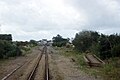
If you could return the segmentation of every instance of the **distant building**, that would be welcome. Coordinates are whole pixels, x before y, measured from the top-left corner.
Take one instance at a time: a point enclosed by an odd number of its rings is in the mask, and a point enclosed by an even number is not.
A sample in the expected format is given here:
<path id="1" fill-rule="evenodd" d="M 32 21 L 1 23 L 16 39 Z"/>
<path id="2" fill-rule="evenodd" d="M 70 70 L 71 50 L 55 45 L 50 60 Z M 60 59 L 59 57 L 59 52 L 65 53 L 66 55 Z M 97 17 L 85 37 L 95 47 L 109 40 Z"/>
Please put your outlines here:
<path id="1" fill-rule="evenodd" d="M 53 43 L 52 40 L 48 40 L 50 41 L 47 41 L 47 45 L 50 46 L 52 46 Z"/>
<path id="2" fill-rule="evenodd" d="M 39 45 L 43 45 L 52 46 L 52 41 L 51 40 L 43 39 L 41 40 L 39 40 L 38 43 Z"/>
<path id="3" fill-rule="evenodd" d="M 43 40 L 39 40 L 38 43 L 39 45 L 43 45 L 47 44 L 47 39 L 41 39 Z"/>

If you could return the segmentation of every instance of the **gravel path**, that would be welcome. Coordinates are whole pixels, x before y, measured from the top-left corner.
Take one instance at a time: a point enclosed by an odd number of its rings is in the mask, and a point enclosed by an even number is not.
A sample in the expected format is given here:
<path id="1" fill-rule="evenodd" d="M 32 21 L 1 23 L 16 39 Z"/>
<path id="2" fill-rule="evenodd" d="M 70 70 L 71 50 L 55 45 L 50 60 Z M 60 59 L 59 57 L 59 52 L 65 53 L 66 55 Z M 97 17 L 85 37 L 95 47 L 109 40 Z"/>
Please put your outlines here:
<path id="1" fill-rule="evenodd" d="M 55 67 L 54 68 L 50 70 L 52 70 L 52 75 L 53 75 L 57 75 L 56 76 L 61 78 L 59 79 L 54 79 L 54 76 L 53 77 L 53 79 L 51 80 L 100 80 L 95 78 L 96 77 L 90 76 L 86 74 L 82 71 L 77 68 L 76 67 L 75 63 L 73 61 L 72 63 L 70 59 L 58 54 L 59 53 L 54 53 L 52 54 L 51 55 L 51 65 L 50 63 L 51 67 Z"/>

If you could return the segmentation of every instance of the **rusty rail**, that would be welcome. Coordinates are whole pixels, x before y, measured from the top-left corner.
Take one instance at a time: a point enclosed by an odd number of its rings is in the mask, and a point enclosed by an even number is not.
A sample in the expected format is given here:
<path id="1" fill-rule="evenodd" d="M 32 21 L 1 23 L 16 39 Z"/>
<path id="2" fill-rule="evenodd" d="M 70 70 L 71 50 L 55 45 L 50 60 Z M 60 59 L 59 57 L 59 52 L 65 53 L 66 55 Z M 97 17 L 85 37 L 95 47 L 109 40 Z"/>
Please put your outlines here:
<path id="1" fill-rule="evenodd" d="M 34 80 L 35 75 L 36 71 L 37 68 L 44 53 L 45 57 L 45 68 L 44 72 L 45 70 L 44 75 L 44 80 L 49 80 L 49 71 L 48 58 L 47 48 L 48 47 L 44 46 L 42 52 L 42 54 L 40 56 L 38 61 L 33 69 L 28 77 L 28 79 L 26 80 Z"/>
<path id="2" fill-rule="evenodd" d="M 25 64 L 26 64 L 26 62 L 16 68 L 8 74 L 3 78 L 2 79 L 2 80 L 6 80 L 7 79 L 14 73 L 19 69 Z M 29 63 L 31 60 L 28 62 Z"/>
<path id="3" fill-rule="evenodd" d="M 38 59 L 38 60 L 30 74 L 27 79 L 28 80 L 33 80 L 34 79 L 36 70 L 38 66 L 43 54 L 41 54 Z"/>
<path id="4" fill-rule="evenodd" d="M 30 73 L 27 79 L 28 80 L 34 80 L 35 74 L 40 61 L 45 51 L 45 47 L 43 47 L 42 53 L 40 55 L 37 62 L 36 63 L 34 67 Z"/>
<path id="5" fill-rule="evenodd" d="M 49 70 L 48 57 L 47 48 L 46 46 L 45 55 L 45 78 L 43 79 L 48 80 L 49 80 Z"/>

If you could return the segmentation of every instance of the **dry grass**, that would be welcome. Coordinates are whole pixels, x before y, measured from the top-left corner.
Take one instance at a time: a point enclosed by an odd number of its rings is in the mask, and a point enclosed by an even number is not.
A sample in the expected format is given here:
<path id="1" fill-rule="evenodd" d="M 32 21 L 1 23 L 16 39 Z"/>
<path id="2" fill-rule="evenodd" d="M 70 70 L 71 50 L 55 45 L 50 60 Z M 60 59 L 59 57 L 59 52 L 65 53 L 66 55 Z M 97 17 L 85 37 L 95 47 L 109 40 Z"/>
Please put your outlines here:
<path id="1" fill-rule="evenodd" d="M 111 59 L 108 60 L 109 64 L 107 64 L 102 67 L 95 67 L 89 68 L 84 61 L 83 57 L 84 53 L 80 53 L 72 49 L 64 48 L 56 48 L 57 51 L 58 49 L 61 53 L 61 55 L 63 55 L 67 57 L 73 57 L 75 59 L 76 63 L 77 66 L 78 64 L 79 68 L 79 69 L 83 70 L 85 72 L 90 75 L 94 75 L 97 79 L 98 78 L 101 76 L 103 79 L 104 80 L 119 80 L 120 78 L 120 59 L 119 58 L 115 58 Z"/>

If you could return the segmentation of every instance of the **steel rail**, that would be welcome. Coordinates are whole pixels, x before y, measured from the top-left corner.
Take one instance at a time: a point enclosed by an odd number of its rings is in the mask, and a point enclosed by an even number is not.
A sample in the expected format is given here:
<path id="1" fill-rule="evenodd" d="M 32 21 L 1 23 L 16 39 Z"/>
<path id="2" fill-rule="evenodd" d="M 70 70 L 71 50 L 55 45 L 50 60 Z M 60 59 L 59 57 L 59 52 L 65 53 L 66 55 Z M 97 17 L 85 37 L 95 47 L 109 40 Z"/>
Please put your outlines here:
<path id="1" fill-rule="evenodd" d="M 45 55 L 45 78 L 43 79 L 48 80 L 49 80 L 49 70 L 48 57 L 47 48 L 46 46 Z"/>
<path id="2" fill-rule="evenodd" d="M 44 51 L 44 46 L 42 52 L 40 55 L 37 62 L 36 63 L 34 67 L 30 73 L 27 79 L 28 80 L 34 80 L 35 74 L 40 61 L 41 61 L 41 59 L 43 55 Z"/>
<path id="3" fill-rule="evenodd" d="M 8 78 L 20 68 L 25 64 L 25 62 L 23 65 L 19 66 L 12 71 L 3 78 L 2 79 L 2 80 L 6 80 Z"/>
<path id="4" fill-rule="evenodd" d="M 32 60 L 25 62 L 21 65 L 16 68 L 4 77 L 0 80 L 7 80 L 11 75 L 12 77 L 13 72 L 14 73 L 19 69 L 26 64 L 30 63 L 31 61 Z"/>

